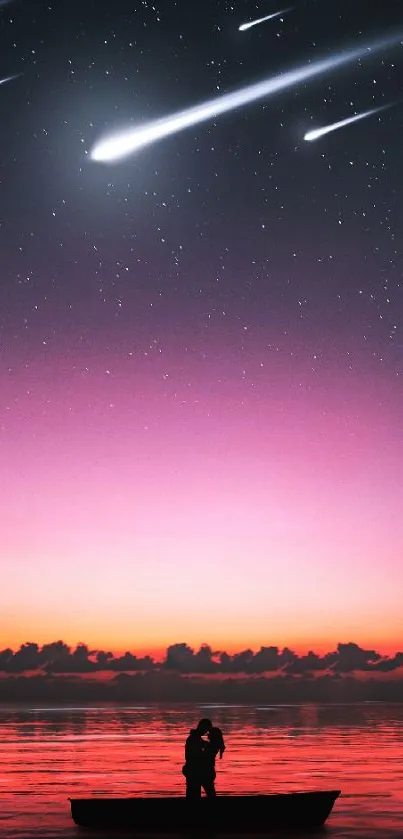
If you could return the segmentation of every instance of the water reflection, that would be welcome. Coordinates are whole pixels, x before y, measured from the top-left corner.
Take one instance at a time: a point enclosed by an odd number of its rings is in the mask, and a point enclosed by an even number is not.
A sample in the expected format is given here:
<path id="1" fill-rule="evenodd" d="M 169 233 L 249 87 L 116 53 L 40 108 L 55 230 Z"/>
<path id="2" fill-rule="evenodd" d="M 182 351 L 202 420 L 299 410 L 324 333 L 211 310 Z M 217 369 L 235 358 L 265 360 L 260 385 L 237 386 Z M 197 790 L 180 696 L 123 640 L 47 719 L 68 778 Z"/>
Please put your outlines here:
<path id="1" fill-rule="evenodd" d="M 208 714 L 226 733 L 227 751 L 219 767 L 217 787 L 220 792 L 272 792 L 320 788 L 341 788 L 344 792 L 329 823 L 329 835 L 336 837 L 403 837 L 403 705 L 273 706 L 206 705 L 192 706 L 125 706 L 100 706 L 52 708 L 0 708 L 0 831 L 16 839 L 31 837 L 33 823 L 38 837 L 67 837 L 76 835 L 69 816 L 67 797 L 83 795 L 183 794 L 183 778 L 180 771 L 183 761 L 183 743 L 189 729 L 199 717 Z"/>

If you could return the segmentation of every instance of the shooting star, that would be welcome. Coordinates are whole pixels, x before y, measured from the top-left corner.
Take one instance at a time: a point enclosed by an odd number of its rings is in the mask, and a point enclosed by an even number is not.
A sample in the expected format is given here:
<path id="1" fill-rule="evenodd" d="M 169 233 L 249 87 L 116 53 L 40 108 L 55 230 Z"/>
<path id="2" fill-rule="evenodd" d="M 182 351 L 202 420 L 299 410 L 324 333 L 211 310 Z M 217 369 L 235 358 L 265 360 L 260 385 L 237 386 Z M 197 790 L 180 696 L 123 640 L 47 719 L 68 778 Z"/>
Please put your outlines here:
<path id="1" fill-rule="evenodd" d="M 0 85 L 4 84 L 13 80 L 20 77 L 22 75 L 20 74 L 15 74 L 17 75 L 13 75 L 0 79 Z"/>
<path id="2" fill-rule="evenodd" d="M 332 132 L 366 118 L 386 109 L 387 108 L 392 106 L 386 105 L 369 110 L 329 125 L 307 132 L 304 136 L 304 140 L 310 142 L 316 140 L 325 135 Z"/>
<path id="3" fill-rule="evenodd" d="M 119 133 L 96 143 L 89 156 L 92 160 L 98 162 L 111 162 L 125 157 L 159 140 L 241 107 L 268 96 L 290 88 L 362 58 L 402 42 L 403 34 L 399 33 L 394 36 L 354 49 L 343 51 L 323 60 L 308 63 L 296 69 L 287 71 L 257 83 L 241 88 L 237 91 L 219 96 L 200 104 L 161 119 L 150 122 L 144 126 Z"/>
<path id="4" fill-rule="evenodd" d="M 245 31 L 255 26 L 271 20 L 281 16 L 293 10 L 292 8 L 288 8 L 284 10 L 276 12 L 261 18 L 244 23 L 239 26 L 239 31 Z"/>

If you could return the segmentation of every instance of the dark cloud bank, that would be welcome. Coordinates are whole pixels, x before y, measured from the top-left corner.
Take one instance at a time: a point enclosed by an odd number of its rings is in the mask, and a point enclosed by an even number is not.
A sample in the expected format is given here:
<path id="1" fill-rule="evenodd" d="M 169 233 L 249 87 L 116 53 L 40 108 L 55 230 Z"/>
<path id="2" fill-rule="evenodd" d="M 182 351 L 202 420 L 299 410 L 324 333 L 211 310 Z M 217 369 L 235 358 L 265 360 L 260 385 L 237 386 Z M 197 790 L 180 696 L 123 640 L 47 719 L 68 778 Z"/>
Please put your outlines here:
<path id="1" fill-rule="evenodd" d="M 366 650 L 353 643 L 339 644 L 336 650 L 320 656 L 313 652 L 300 656 L 287 648 L 263 647 L 257 652 L 246 650 L 232 655 L 214 650 L 203 644 L 197 652 L 184 643 L 169 646 L 164 661 L 156 662 L 150 656 L 138 657 L 129 652 L 118 658 L 110 652 L 91 650 L 84 644 L 80 644 L 73 650 L 61 641 L 41 646 L 30 642 L 22 645 L 18 651 L 7 649 L 0 652 L 0 701 L 31 701 L 36 700 L 69 701 L 196 701 L 242 702 L 325 701 L 400 700 L 403 696 L 403 678 L 396 671 L 403 666 L 403 653 L 399 652 L 391 657 L 383 657 L 374 650 Z"/>

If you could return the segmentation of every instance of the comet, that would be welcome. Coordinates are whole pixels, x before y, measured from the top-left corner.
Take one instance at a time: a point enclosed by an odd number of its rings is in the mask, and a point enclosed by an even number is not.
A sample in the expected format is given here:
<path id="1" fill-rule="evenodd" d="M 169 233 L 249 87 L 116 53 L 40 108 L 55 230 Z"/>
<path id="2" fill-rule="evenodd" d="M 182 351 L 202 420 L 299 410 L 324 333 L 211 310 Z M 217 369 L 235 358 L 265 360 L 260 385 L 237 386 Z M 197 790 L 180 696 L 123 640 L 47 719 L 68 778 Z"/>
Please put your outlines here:
<path id="1" fill-rule="evenodd" d="M 357 48 L 345 50 L 327 58 L 306 64 L 297 68 L 283 72 L 259 82 L 241 88 L 233 92 L 224 94 L 197 105 L 162 118 L 100 140 L 95 144 L 90 153 L 90 160 L 97 162 L 113 162 L 128 156 L 162 139 L 247 105 L 258 100 L 297 86 L 310 80 L 402 42 L 402 33 Z"/>
<path id="2" fill-rule="evenodd" d="M 371 116 L 391 106 L 386 105 L 369 110 L 352 116 L 345 119 L 323 127 L 309 131 L 304 136 L 304 140 L 310 142 L 318 139 L 327 134 Z"/>
<path id="3" fill-rule="evenodd" d="M 288 8 L 284 10 L 276 12 L 266 16 L 244 23 L 239 26 L 239 31 L 246 31 L 253 27 L 281 16 L 293 10 L 292 8 Z"/>

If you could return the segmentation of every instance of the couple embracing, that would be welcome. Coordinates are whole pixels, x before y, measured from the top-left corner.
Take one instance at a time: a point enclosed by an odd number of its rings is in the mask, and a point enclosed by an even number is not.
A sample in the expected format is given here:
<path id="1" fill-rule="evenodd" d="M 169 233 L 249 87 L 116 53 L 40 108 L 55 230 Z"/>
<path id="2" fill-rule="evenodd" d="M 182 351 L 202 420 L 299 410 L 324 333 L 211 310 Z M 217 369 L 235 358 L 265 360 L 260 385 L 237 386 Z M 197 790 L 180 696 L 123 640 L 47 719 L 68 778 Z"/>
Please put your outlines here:
<path id="1" fill-rule="evenodd" d="M 218 754 L 222 758 L 225 748 L 223 735 L 220 729 L 213 726 L 209 719 L 205 718 L 200 720 L 196 728 L 191 730 L 185 745 L 185 764 L 182 771 L 186 779 L 186 798 L 194 800 L 201 798 L 201 790 L 204 789 L 206 796 L 210 798 L 216 796 L 215 783 L 216 772 L 215 767 L 215 761 Z"/>

